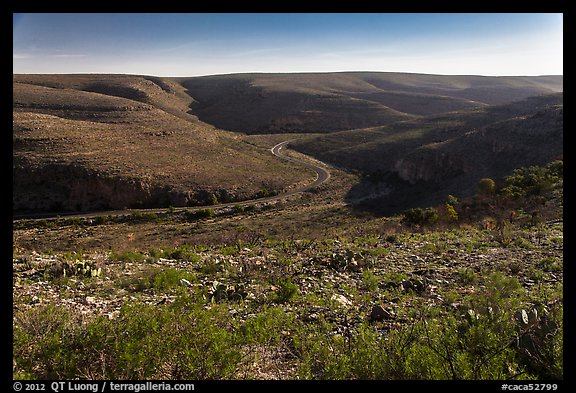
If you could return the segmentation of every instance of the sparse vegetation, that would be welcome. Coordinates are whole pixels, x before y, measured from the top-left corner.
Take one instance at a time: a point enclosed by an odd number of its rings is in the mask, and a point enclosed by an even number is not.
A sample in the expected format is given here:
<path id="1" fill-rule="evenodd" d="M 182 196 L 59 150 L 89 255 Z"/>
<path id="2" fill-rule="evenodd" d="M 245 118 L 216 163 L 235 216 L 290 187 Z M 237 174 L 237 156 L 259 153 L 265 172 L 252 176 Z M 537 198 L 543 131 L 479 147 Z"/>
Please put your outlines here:
<path id="1" fill-rule="evenodd" d="M 542 97 L 498 109 L 483 108 L 464 114 L 437 115 L 434 121 L 418 118 L 383 127 L 310 137 L 308 143 L 329 158 L 335 145 L 351 174 L 335 169 L 330 181 L 312 193 L 294 196 L 276 204 L 263 201 L 247 206 L 228 190 L 238 186 L 245 195 L 269 196 L 286 186 L 305 184 L 308 179 L 288 164 L 278 166 L 262 152 L 285 139 L 283 135 L 234 137 L 223 131 L 210 129 L 188 114 L 190 102 L 178 83 L 167 78 L 129 77 L 141 90 L 112 75 L 90 85 L 91 76 L 57 77 L 15 76 L 15 166 L 30 152 L 48 151 L 46 161 L 66 159 L 71 147 L 93 170 L 73 169 L 86 178 L 132 184 L 136 196 L 141 188 L 154 193 L 156 185 L 139 183 L 169 163 L 176 170 L 160 181 L 156 202 L 166 208 L 81 217 L 13 221 L 13 379 L 203 380 L 208 379 L 346 379 L 563 380 L 563 161 L 540 166 L 530 165 L 496 175 L 455 170 L 462 158 L 441 149 L 486 137 L 490 149 L 509 149 L 503 129 L 520 133 L 528 120 L 533 139 L 540 139 L 538 124 L 556 123 L 559 97 Z M 352 203 L 354 195 L 364 195 L 368 183 L 376 205 L 396 201 L 395 214 L 377 215 Z M 91 150 L 111 151 L 117 145 L 120 157 L 93 162 L 77 138 L 99 131 Z M 440 154 L 445 171 L 409 169 L 427 154 Z M 453 178 L 475 191 L 467 195 L 448 195 Z M 368 105 L 362 97 L 335 99 L 340 107 Z M 210 162 L 209 172 L 182 163 L 200 155 L 199 164 Z M 16 194 L 34 204 L 45 203 L 22 188 Z M 195 182 L 202 173 L 202 190 L 189 191 L 186 181 Z M 57 149 L 50 128 L 56 124 L 63 142 Z M 225 163 L 215 159 L 214 145 L 226 148 L 217 157 L 235 157 Z M 290 129 L 293 125 L 275 119 L 273 130 Z M 118 140 L 126 121 L 133 121 L 131 133 Z M 349 138 L 368 143 L 361 147 L 340 144 Z M 131 149 L 143 154 L 145 159 L 126 160 Z M 379 148 L 391 142 L 395 150 L 384 156 Z M 249 169 L 254 165 L 270 169 L 262 176 Z M 352 86 L 360 79 L 344 74 L 341 79 Z M 254 178 L 235 184 L 240 175 L 254 172 Z M 377 166 L 398 163 L 395 174 Z M 406 115 L 385 110 L 384 116 L 406 119 Z M 99 109 L 87 122 L 88 103 Z M 45 113 L 34 112 L 33 103 L 44 103 Z M 79 199 L 72 201 L 81 209 L 93 202 Z M 482 148 L 473 159 L 491 160 Z M 492 145 L 491 131 L 505 137 Z M 70 105 L 70 96 L 79 99 L 75 108 L 57 105 Z M 175 134 L 198 137 L 185 143 Z M 396 103 L 406 105 L 407 97 L 394 96 Z M 225 206 L 196 206 L 219 202 L 231 202 Z M 238 84 L 238 95 L 252 87 Z M 152 150 L 138 150 L 142 139 Z M 132 179 L 122 176 L 128 169 L 136 174 Z M 450 103 L 471 106 L 456 97 Z M 246 112 L 247 124 L 258 117 Z M 306 126 L 316 124 L 313 111 Z M 226 83 L 236 77 L 214 78 Z M 429 197 L 432 204 L 415 204 Z M 49 190 L 48 181 L 36 186 Z M 396 188 L 412 191 L 396 195 Z M 343 152 L 359 147 L 354 155 Z"/>
<path id="2" fill-rule="evenodd" d="M 509 222 L 509 237 L 525 241 L 538 232 L 542 237 L 539 248 L 493 243 L 493 232 L 478 226 L 461 229 L 453 222 L 454 228 L 421 232 L 399 231 L 392 240 L 367 230 L 350 239 L 299 240 L 276 242 L 262 239 L 249 242 L 251 247 L 204 245 L 113 251 L 100 258 L 94 254 L 69 252 L 37 258 L 14 256 L 15 282 L 14 348 L 15 378 L 166 379 L 290 378 L 323 379 L 559 379 L 563 378 L 562 348 L 562 276 L 561 223 L 526 228 Z M 41 274 L 51 270 L 51 259 L 100 267 L 100 275 L 69 274 L 67 281 L 59 281 L 58 275 Z M 384 302 L 385 308 L 380 317 L 371 317 L 372 305 Z M 114 292 L 122 290 L 131 294 L 131 302 L 121 301 Z M 41 290 L 47 277 L 54 291 Z M 369 250 L 385 248 L 387 253 L 369 254 Z M 37 271 L 39 275 L 23 275 L 29 271 Z"/>

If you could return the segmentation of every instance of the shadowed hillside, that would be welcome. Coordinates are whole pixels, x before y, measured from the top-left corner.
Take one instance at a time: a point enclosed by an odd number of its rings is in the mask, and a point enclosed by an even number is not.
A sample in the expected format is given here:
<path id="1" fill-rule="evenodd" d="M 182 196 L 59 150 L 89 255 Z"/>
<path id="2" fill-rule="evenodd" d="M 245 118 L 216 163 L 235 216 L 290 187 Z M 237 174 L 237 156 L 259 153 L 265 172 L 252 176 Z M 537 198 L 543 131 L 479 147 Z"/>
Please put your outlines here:
<path id="1" fill-rule="evenodd" d="M 323 135 L 291 144 L 301 152 L 364 176 L 364 181 L 349 194 L 350 202 L 377 200 L 387 194 L 386 209 L 393 211 L 412 204 L 432 203 L 448 193 L 469 195 L 479 176 L 497 177 L 519 166 L 544 163 L 562 154 L 562 94 L 548 95 L 562 89 L 562 76 L 511 77 L 449 76 L 393 73 L 349 72 L 324 74 L 243 74 L 186 78 L 167 78 L 127 75 L 14 75 L 13 86 L 14 210 L 46 211 L 198 205 L 247 199 L 263 192 L 288 190 L 310 182 L 312 174 L 272 156 L 266 146 L 243 142 L 245 134 L 317 133 Z M 241 136 L 223 129 L 241 132 Z"/>
<path id="2" fill-rule="evenodd" d="M 359 203 L 372 210 L 387 213 L 395 212 L 410 207 L 438 203 L 444 200 L 447 195 L 468 196 L 475 192 L 478 180 L 484 177 L 497 179 L 518 167 L 543 164 L 562 157 L 563 151 L 563 94 L 533 97 L 505 105 L 475 109 L 392 124 L 384 127 L 346 131 L 295 142 L 291 145 L 298 150 L 341 168 L 361 173 L 365 180 L 353 189 L 348 196 L 350 203 Z"/>
<path id="3" fill-rule="evenodd" d="M 447 112 L 509 102 L 540 94 L 562 91 L 562 76 L 516 77 L 449 76 L 416 74 L 362 72 L 294 74 L 241 74 L 187 78 L 173 78 L 185 87 L 194 100 L 190 111 L 206 122 L 227 130 L 252 133 L 289 132 L 328 132 L 384 125 L 398 121 Z"/>

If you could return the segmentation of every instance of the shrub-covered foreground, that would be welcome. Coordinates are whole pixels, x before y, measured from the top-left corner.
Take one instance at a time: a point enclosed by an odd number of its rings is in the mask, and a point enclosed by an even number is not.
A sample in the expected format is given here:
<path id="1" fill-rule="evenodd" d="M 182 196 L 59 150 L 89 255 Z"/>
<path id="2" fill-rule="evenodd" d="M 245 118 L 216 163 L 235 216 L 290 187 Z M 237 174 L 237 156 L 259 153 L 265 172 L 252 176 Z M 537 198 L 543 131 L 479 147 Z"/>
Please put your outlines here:
<path id="1" fill-rule="evenodd" d="M 449 196 L 444 209 L 412 209 L 401 217 L 372 221 L 349 232 L 349 237 L 278 240 L 267 239 L 258 232 L 234 243 L 210 245 L 188 244 L 157 249 L 112 250 L 82 253 L 75 251 L 47 255 L 15 247 L 13 262 L 14 315 L 13 320 L 13 376 L 17 379 L 379 379 L 542 379 L 563 379 L 563 239 L 561 163 L 553 163 L 543 169 L 531 168 L 514 172 L 499 193 L 487 192 L 465 202 Z"/>
<path id="2" fill-rule="evenodd" d="M 187 259 L 163 261 L 171 267 L 160 267 L 152 256 L 134 263 L 113 252 L 99 275 L 66 276 L 49 267 L 37 277 L 17 275 L 17 289 L 51 283 L 44 299 L 30 299 L 17 293 L 13 325 L 14 377 L 37 379 L 296 379 L 561 379 L 563 375 L 562 349 L 563 337 L 561 281 L 548 283 L 561 272 L 561 262 L 548 249 L 539 254 L 521 245 L 491 243 L 481 246 L 480 238 L 489 232 L 468 230 L 479 238 L 469 237 L 450 231 L 439 234 L 396 234 L 393 244 L 379 237 L 356 238 L 354 242 L 336 241 L 263 244 L 230 256 L 203 250 L 201 257 L 188 248 L 186 253 L 170 253 Z M 113 313 L 82 311 L 115 291 L 121 293 L 120 307 Z M 467 261 L 491 252 L 494 256 L 489 264 L 464 266 Z M 524 265 L 498 262 L 508 260 L 507 253 L 524 256 Z M 456 241 L 463 250 L 474 245 L 474 251 L 460 253 L 449 246 Z M 32 267 L 29 271 L 40 271 L 40 262 L 18 261 Z M 557 249 L 558 239 L 551 234 L 545 244 Z M 409 261 L 414 250 L 419 250 L 420 262 Z M 76 303 L 63 297 L 78 298 L 79 294 L 86 296 Z M 148 255 L 165 255 L 151 250 Z"/>
<path id="3" fill-rule="evenodd" d="M 240 378 L 258 356 L 283 357 L 294 365 L 297 377 L 309 379 L 489 379 L 562 378 L 562 305 L 530 310 L 521 309 L 515 296 L 518 291 L 518 283 L 499 275 L 494 275 L 481 297 L 468 300 L 465 313 L 442 313 L 436 310 L 414 310 L 416 319 L 399 330 L 385 331 L 370 323 L 363 323 L 341 334 L 333 334 L 334 324 L 326 320 L 313 324 L 304 323 L 277 306 L 267 307 L 241 324 L 230 318 L 227 308 L 217 305 L 206 307 L 193 296 L 183 294 L 172 304 L 159 307 L 140 303 L 125 306 L 116 320 L 100 317 L 84 320 L 68 311 L 49 305 L 16 316 L 14 339 L 14 357 L 18 371 L 15 378 L 70 379 L 219 379 Z"/>

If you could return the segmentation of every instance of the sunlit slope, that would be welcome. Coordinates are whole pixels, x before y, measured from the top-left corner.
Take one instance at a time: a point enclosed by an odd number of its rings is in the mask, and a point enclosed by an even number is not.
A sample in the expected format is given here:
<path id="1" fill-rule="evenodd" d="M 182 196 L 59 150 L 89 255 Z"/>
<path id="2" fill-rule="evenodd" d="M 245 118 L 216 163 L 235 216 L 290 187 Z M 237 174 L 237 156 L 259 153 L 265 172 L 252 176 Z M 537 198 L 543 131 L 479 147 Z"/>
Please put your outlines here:
<path id="1" fill-rule="evenodd" d="M 269 151 L 239 141 L 234 134 L 217 129 L 186 113 L 191 100 L 176 83 L 156 78 L 112 75 L 15 75 L 13 89 L 13 168 L 14 173 L 13 196 L 15 210 L 86 210 L 143 206 L 174 206 L 204 204 L 212 199 L 213 193 L 219 201 L 230 201 L 252 197 L 263 189 L 279 190 L 309 181 L 313 174 L 304 173 L 293 165 L 273 157 Z"/>

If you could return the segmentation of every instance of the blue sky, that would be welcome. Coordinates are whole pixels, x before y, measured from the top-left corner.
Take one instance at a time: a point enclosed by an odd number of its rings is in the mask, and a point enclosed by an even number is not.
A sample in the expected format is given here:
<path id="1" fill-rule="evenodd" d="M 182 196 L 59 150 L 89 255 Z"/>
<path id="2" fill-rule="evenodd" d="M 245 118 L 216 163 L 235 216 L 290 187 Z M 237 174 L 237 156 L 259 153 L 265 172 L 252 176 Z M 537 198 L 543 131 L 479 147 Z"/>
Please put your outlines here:
<path id="1" fill-rule="evenodd" d="M 13 14 L 13 73 L 112 73 L 166 76 L 190 76 L 248 72 L 311 72 L 366 71 L 407 72 L 456 75 L 563 75 L 563 15 L 551 13 L 537 14 L 528 13 L 506 14 L 483 13 L 479 14 L 358 14 L 304 14 L 265 14 L 167 14 L 56 14 Z"/>

